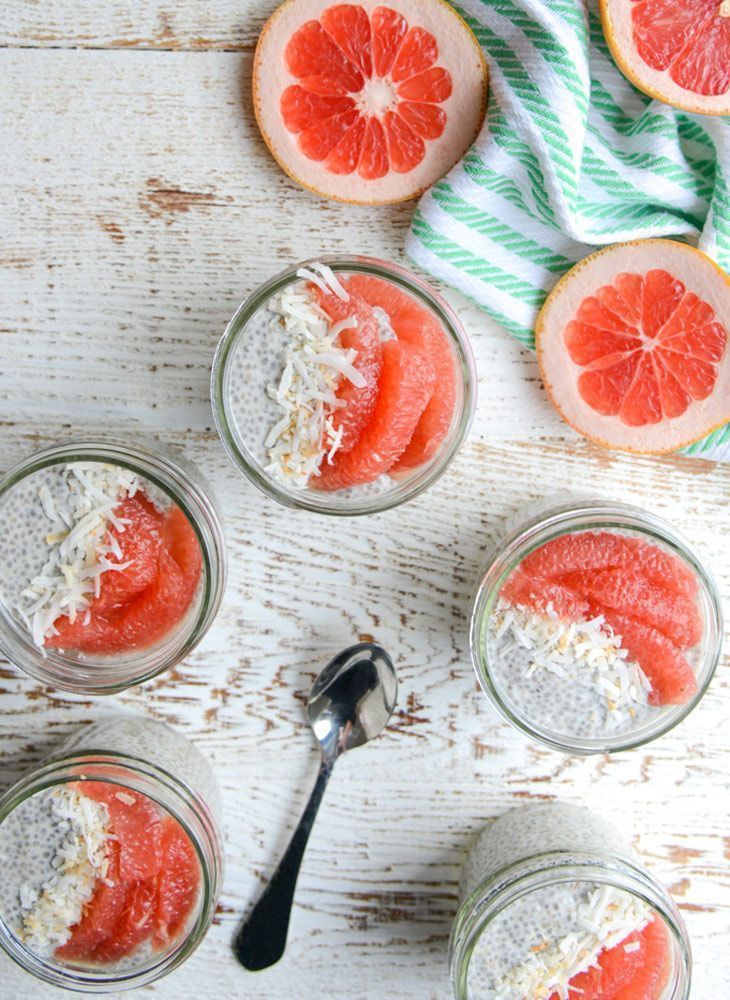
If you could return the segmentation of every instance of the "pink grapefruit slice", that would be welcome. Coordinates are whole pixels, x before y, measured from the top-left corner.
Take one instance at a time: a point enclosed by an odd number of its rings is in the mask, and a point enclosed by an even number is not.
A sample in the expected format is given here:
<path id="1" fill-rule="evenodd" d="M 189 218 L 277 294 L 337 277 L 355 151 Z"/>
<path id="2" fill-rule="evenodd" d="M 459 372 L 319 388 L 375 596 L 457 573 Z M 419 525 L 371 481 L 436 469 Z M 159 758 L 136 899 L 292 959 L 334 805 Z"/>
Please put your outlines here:
<path id="1" fill-rule="evenodd" d="M 572 573 L 561 581 L 603 608 L 609 608 L 636 619 L 658 630 L 682 650 L 693 648 L 702 638 L 702 624 L 697 604 L 685 597 L 668 593 L 664 589 L 649 582 L 638 569 L 624 568 Z"/>
<path id="2" fill-rule="evenodd" d="M 690 444 L 730 421 L 730 277 L 700 251 L 677 241 L 653 239 L 611 246 L 584 259 L 560 280 L 546 301 L 535 323 L 538 359 L 546 391 L 563 418 L 583 435 L 605 446 L 638 452 L 665 453 Z"/>
<path id="3" fill-rule="evenodd" d="M 602 19 L 607 42 L 620 69 L 636 86 L 649 95 L 686 111 L 718 115 L 730 115 L 730 0 L 600 0 Z"/>
<path id="4" fill-rule="evenodd" d="M 511 573 L 500 592 L 500 597 L 512 604 L 521 606 L 537 612 L 544 613 L 552 609 L 557 615 L 570 621 L 579 621 L 587 617 L 589 609 L 588 600 L 565 585 L 536 576 L 530 576 L 519 567 Z"/>
<path id="5" fill-rule="evenodd" d="M 371 420 L 362 433 L 355 447 L 347 453 L 336 453 L 331 464 L 326 460 L 322 463 L 319 477 L 313 478 L 311 485 L 316 489 L 331 491 L 371 482 L 389 471 L 405 450 L 432 393 L 434 374 L 427 359 L 420 353 L 395 340 L 390 340 L 383 345 L 383 367 L 376 404 Z"/>
<path id="6" fill-rule="evenodd" d="M 266 23 L 257 44 L 253 74 L 254 111 L 265 142 L 283 169 L 303 186 L 325 196 L 356 203 L 389 203 L 415 197 L 447 172 L 461 158 L 477 134 L 483 120 L 486 97 L 486 68 L 479 44 L 464 21 L 445 0 L 363 0 L 359 3 L 333 3 L 329 0 L 286 0 Z"/>
<path id="7" fill-rule="evenodd" d="M 380 339 L 377 320 L 371 307 L 356 291 L 349 289 L 349 300 L 343 300 L 333 292 L 325 293 L 315 286 L 312 291 L 320 305 L 334 324 L 354 317 L 357 322 L 357 327 L 343 329 L 339 336 L 339 341 L 342 347 L 358 351 L 352 366 L 364 377 L 364 386 L 356 386 L 348 379 L 342 379 L 337 392 L 338 397 L 345 406 L 334 411 L 331 420 L 336 433 L 342 427 L 342 436 L 338 451 L 346 453 L 352 450 L 372 416 L 375 406 L 383 363 L 383 351 Z"/>
<path id="8" fill-rule="evenodd" d="M 638 663 L 653 686 L 648 699 L 652 705 L 685 704 L 697 691 L 697 680 L 692 668 L 686 658 L 673 642 L 660 632 L 649 625 L 599 605 L 593 609 L 596 614 L 601 613 L 617 635 L 621 637 L 621 644 Z"/>
<path id="9" fill-rule="evenodd" d="M 660 1000 L 672 970 L 672 963 L 668 932 L 663 921 L 655 916 L 643 929 L 632 933 L 618 944 L 600 953 L 595 964 L 589 969 L 573 977 L 568 984 L 568 994 L 584 1000 Z M 550 1000 L 559 1000 L 559 994 L 551 994 Z"/>
<path id="10" fill-rule="evenodd" d="M 349 278 L 348 287 L 357 292 L 373 307 L 381 308 L 388 316 L 392 329 L 399 340 L 412 346 L 427 356 L 434 370 L 435 378 L 433 392 L 404 453 L 392 468 L 393 472 L 420 467 L 432 459 L 451 427 L 456 401 L 456 373 L 453 351 L 446 333 L 437 319 L 426 307 L 421 305 L 410 295 L 389 282 L 371 275 L 357 274 Z"/>

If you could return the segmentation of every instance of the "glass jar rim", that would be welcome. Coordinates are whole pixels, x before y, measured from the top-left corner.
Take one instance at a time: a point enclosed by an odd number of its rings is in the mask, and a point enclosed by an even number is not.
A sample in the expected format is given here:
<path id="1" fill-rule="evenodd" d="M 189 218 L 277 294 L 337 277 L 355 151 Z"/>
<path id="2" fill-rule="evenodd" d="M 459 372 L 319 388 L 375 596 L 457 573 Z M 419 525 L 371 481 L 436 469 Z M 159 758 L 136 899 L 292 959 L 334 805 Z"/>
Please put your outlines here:
<path id="1" fill-rule="evenodd" d="M 325 255 L 300 262 L 282 270 L 256 289 L 240 305 L 228 323 L 217 347 L 211 373 L 211 405 L 218 434 L 230 459 L 258 490 L 284 506 L 316 513 L 343 517 L 367 515 L 392 509 L 415 498 L 429 488 L 443 475 L 463 444 L 472 422 L 476 403 L 477 378 L 474 358 L 466 332 L 451 306 L 429 283 L 401 265 L 368 256 L 354 255 Z M 402 493 L 396 491 L 368 496 L 346 507 L 335 507 L 317 498 L 316 491 L 288 490 L 265 473 L 259 464 L 239 447 L 229 414 L 225 380 L 228 364 L 250 319 L 278 291 L 299 278 L 296 271 L 315 263 L 324 264 L 334 271 L 371 274 L 399 286 L 425 304 L 437 317 L 455 350 L 463 386 L 463 407 L 447 451 L 429 463 L 422 477 L 414 476 Z"/>
<path id="2" fill-rule="evenodd" d="M 109 750 L 83 747 L 83 750 L 62 752 L 46 757 L 38 767 L 26 773 L 0 796 L 0 825 L 23 803 L 46 790 L 79 780 L 97 780 L 133 790 L 148 797 L 178 822 L 194 847 L 202 875 L 202 896 L 196 918 L 181 941 L 164 956 L 135 969 L 104 975 L 97 970 L 83 971 L 56 965 L 33 953 L 20 942 L 4 921 L 0 917 L 0 948 L 25 971 L 43 981 L 68 990 L 100 993 L 136 988 L 157 980 L 172 971 L 188 958 L 201 942 L 212 921 L 223 878 L 223 841 L 217 821 L 204 799 L 190 784 L 159 765 L 134 755 Z M 184 813 L 190 810 L 192 822 Z"/>
<path id="3" fill-rule="evenodd" d="M 453 923 L 449 943 L 450 980 L 454 1000 L 469 1000 L 468 985 L 469 965 L 478 941 L 494 919 L 516 901 L 536 890 L 573 882 L 599 883 L 629 892 L 647 904 L 662 919 L 670 934 L 681 963 L 671 1000 L 689 1000 L 692 968 L 692 950 L 687 928 L 675 903 L 658 881 L 642 866 L 628 858 L 605 853 L 576 851 L 545 851 L 532 854 L 504 866 L 483 879 L 461 903 Z"/>
<path id="4" fill-rule="evenodd" d="M 702 699 L 715 673 L 721 654 L 723 630 L 723 612 L 718 586 L 711 571 L 694 552 L 689 541 L 663 518 L 640 507 L 622 502 L 592 497 L 577 498 L 542 509 L 524 518 L 498 542 L 474 590 L 469 613 L 469 643 L 473 667 L 482 690 L 493 705 L 508 722 L 535 741 L 560 752 L 582 755 L 616 752 L 633 749 L 653 741 L 680 724 Z M 548 731 L 520 716 L 505 702 L 491 676 L 487 643 L 484 631 L 500 589 L 507 577 L 528 554 L 555 537 L 596 528 L 630 531 L 647 536 L 680 557 L 696 574 L 706 605 L 705 624 L 711 633 L 703 638 L 703 662 L 698 668 L 699 689 L 685 704 L 675 706 L 644 727 L 621 735 L 596 738 L 579 738 Z"/>
<path id="5" fill-rule="evenodd" d="M 14 664 L 36 679 L 60 689 L 86 694 L 112 694 L 145 682 L 177 664 L 195 648 L 211 626 L 221 603 L 226 580 L 226 556 L 222 519 L 215 500 L 211 493 L 195 480 L 199 474 L 187 461 L 139 443 L 120 445 L 103 436 L 61 442 L 31 453 L 8 470 L 0 479 L 0 500 L 30 476 L 56 465 L 83 461 L 113 464 L 137 473 L 168 496 L 182 511 L 195 533 L 200 547 L 203 565 L 201 597 L 195 618 L 186 630 L 186 634 L 164 647 L 140 652 L 131 669 L 121 677 L 114 676 L 115 662 L 100 662 L 107 669 L 97 677 L 74 677 L 79 668 L 52 654 L 44 655 L 0 602 L 0 651 Z M 100 668 L 91 657 L 88 661 L 89 673 Z"/>

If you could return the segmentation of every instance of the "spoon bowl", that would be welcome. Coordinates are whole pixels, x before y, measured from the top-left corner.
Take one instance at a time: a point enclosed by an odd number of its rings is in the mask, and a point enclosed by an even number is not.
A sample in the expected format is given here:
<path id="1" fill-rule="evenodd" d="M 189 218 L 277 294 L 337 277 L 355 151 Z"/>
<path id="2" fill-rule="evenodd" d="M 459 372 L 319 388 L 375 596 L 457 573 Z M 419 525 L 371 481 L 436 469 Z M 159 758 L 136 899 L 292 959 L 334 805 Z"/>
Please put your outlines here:
<path id="1" fill-rule="evenodd" d="M 377 736 L 387 726 L 397 699 L 397 678 L 393 664 L 385 650 L 372 643 L 359 643 L 344 650 L 334 658 L 320 674 L 312 687 L 307 706 L 308 720 L 325 758 L 336 758 L 344 752 L 360 746 Z"/>

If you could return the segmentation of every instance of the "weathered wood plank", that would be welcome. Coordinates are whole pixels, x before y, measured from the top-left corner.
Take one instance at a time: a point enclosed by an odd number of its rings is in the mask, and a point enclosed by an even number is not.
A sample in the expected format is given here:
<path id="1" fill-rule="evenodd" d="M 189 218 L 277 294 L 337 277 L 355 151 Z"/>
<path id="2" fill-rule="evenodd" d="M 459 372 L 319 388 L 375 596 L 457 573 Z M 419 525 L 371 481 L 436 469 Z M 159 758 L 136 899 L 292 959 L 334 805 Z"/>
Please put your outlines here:
<path id="1" fill-rule="evenodd" d="M 127 2 L 112 0 L 100 4 L 85 0 L 70 4 L 62 0 L 15 0 L 4 4 L 0 10 L 0 46 L 36 48 L 103 48 L 206 51 L 213 50 L 252 50 L 267 16 L 278 6 L 277 0 L 252 3 L 217 0 L 144 3 L 134 0 Z"/>

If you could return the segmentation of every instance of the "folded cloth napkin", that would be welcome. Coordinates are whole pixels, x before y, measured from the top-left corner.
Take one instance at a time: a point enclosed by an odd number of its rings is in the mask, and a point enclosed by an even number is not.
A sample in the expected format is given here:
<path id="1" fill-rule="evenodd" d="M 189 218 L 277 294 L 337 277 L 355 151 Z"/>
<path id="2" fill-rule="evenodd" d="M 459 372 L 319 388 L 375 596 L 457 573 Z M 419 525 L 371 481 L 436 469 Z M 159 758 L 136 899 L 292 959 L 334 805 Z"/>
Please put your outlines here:
<path id="1" fill-rule="evenodd" d="M 489 107 L 483 130 L 463 160 L 421 198 L 408 239 L 407 252 L 418 265 L 468 295 L 525 345 L 534 347 L 533 325 L 538 309 L 559 277 L 594 247 L 642 237 L 685 236 L 730 271 L 730 119 L 681 113 L 637 91 L 617 68 L 606 45 L 595 0 L 460 0 L 454 3 L 481 43 L 490 71 Z M 730 460 L 730 423 L 685 451 L 708 458 Z"/>

